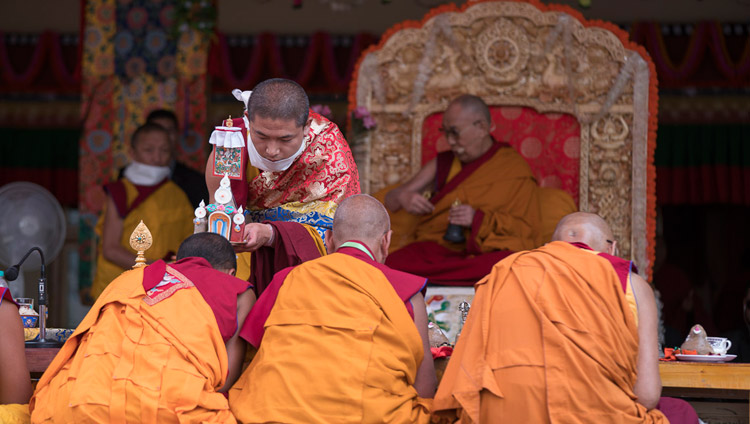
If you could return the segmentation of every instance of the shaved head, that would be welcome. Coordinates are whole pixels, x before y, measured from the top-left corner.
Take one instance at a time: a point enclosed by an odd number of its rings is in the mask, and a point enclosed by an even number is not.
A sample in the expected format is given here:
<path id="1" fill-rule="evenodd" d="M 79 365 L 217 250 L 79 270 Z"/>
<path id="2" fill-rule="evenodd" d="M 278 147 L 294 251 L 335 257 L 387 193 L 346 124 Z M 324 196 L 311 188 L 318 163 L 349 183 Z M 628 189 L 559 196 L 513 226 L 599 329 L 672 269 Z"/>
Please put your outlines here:
<path id="1" fill-rule="evenodd" d="M 337 247 L 342 243 L 351 240 L 360 241 L 368 245 L 371 250 L 376 251 L 383 239 L 390 232 L 390 221 L 388 213 L 383 204 L 373 197 L 365 194 L 359 194 L 348 197 L 340 203 L 335 213 L 332 227 L 333 243 Z"/>
<path id="2" fill-rule="evenodd" d="M 253 121 L 257 116 L 274 120 L 293 120 L 298 127 L 302 127 L 306 124 L 309 114 L 309 99 L 303 88 L 297 83 L 293 81 L 279 78 L 274 78 L 259 83 L 253 90 L 248 102 L 247 111 L 249 120 Z"/>
<path id="3" fill-rule="evenodd" d="M 615 244 L 613 234 L 608 224 L 599 216 L 595 214 L 582 212 L 577 212 L 565 216 L 559 222 L 552 237 L 552 241 L 581 242 L 586 244 L 593 249 L 600 252 L 607 252 L 613 254 Z"/>
<path id="4" fill-rule="evenodd" d="M 487 105 L 480 97 L 467 94 L 463 94 L 451 101 L 448 108 L 457 105 L 464 109 L 472 112 L 478 117 L 483 118 L 488 125 L 492 122 L 489 109 Z"/>

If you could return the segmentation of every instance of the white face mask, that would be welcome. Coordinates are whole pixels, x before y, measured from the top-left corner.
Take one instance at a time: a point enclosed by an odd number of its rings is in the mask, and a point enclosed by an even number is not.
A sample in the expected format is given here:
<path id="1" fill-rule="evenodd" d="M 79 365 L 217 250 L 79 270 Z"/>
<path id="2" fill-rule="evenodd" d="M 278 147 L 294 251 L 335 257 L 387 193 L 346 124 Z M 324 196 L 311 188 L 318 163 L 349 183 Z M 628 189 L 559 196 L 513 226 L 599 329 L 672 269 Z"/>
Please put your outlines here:
<path id="1" fill-rule="evenodd" d="M 170 168 L 167 166 L 153 166 L 134 161 L 126 167 L 123 173 L 124 177 L 126 178 L 136 185 L 151 186 L 161 182 L 170 175 Z"/>
<path id="2" fill-rule="evenodd" d="M 287 170 L 292 164 L 303 152 L 306 146 L 304 139 L 300 145 L 299 149 L 291 156 L 287 158 L 274 161 L 265 158 L 260 155 L 256 149 L 252 141 L 248 129 L 247 138 L 248 136 L 247 149 L 249 158 L 251 165 L 263 171 L 278 172 Z M 244 116 L 245 127 L 249 129 L 249 120 Z"/>

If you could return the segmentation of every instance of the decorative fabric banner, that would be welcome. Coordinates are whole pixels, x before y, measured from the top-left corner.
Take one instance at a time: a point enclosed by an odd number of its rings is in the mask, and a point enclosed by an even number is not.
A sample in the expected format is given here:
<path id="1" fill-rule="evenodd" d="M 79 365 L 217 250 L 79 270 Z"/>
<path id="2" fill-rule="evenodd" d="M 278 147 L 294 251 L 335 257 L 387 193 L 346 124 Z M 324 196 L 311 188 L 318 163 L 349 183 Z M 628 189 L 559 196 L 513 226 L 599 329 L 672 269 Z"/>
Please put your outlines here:
<path id="1" fill-rule="evenodd" d="M 129 163 L 130 138 L 137 127 L 142 124 L 150 111 L 161 108 L 174 110 L 178 117 L 181 134 L 176 153 L 176 159 L 199 170 L 205 166 L 206 155 L 201 147 L 206 137 L 204 129 L 206 120 L 206 60 L 209 42 L 205 36 L 191 30 L 181 33 L 179 41 L 170 36 L 174 26 L 175 0 L 156 2 L 145 0 L 87 0 L 84 7 L 84 30 L 82 70 L 82 112 L 84 120 L 84 129 L 80 144 L 79 169 L 79 207 L 81 212 L 79 285 L 83 288 L 90 286 L 95 240 L 93 229 L 106 198 L 102 185 L 115 179 L 120 169 Z"/>

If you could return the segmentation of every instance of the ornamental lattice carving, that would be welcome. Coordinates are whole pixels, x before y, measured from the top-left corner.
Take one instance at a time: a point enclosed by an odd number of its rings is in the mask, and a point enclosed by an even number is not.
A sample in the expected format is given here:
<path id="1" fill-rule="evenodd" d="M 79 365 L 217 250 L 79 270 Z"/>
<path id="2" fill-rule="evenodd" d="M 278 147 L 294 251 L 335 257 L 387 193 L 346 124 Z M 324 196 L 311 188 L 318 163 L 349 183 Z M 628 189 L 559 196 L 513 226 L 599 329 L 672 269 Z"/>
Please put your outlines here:
<path id="1" fill-rule="evenodd" d="M 405 28 L 391 35 L 382 47 L 368 54 L 361 63 L 356 82 L 356 106 L 366 106 L 379 125 L 367 135 L 368 141 L 357 153 L 363 192 L 374 192 L 394 182 L 405 181 L 421 168 L 422 122 L 430 114 L 444 110 L 451 99 L 462 93 L 478 95 L 490 105 L 526 106 L 543 113 L 552 112 L 573 114 L 580 122 L 580 158 L 579 209 L 601 214 L 612 227 L 619 242 L 620 254 L 648 267 L 646 232 L 646 150 L 648 134 L 649 68 L 636 52 L 626 49 L 616 35 L 603 28 L 587 27 L 571 16 L 557 11 L 543 12 L 527 2 L 480 2 L 461 12 L 446 12 L 431 18 L 420 28 Z"/>

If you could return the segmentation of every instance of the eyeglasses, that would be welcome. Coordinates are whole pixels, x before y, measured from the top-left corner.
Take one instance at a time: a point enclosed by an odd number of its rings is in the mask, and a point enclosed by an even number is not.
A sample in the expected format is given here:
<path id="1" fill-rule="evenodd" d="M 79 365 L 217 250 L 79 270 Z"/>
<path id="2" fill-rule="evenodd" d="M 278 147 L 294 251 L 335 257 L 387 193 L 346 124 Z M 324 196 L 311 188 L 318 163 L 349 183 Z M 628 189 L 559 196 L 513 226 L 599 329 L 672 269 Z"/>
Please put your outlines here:
<path id="1" fill-rule="evenodd" d="M 460 130 L 454 127 L 450 127 L 448 128 L 444 127 L 440 127 L 439 130 L 447 139 L 453 139 L 458 140 L 463 132 L 467 129 L 479 124 L 481 124 L 482 120 L 477 120 L 470 125 L 466 126 Z"/>

